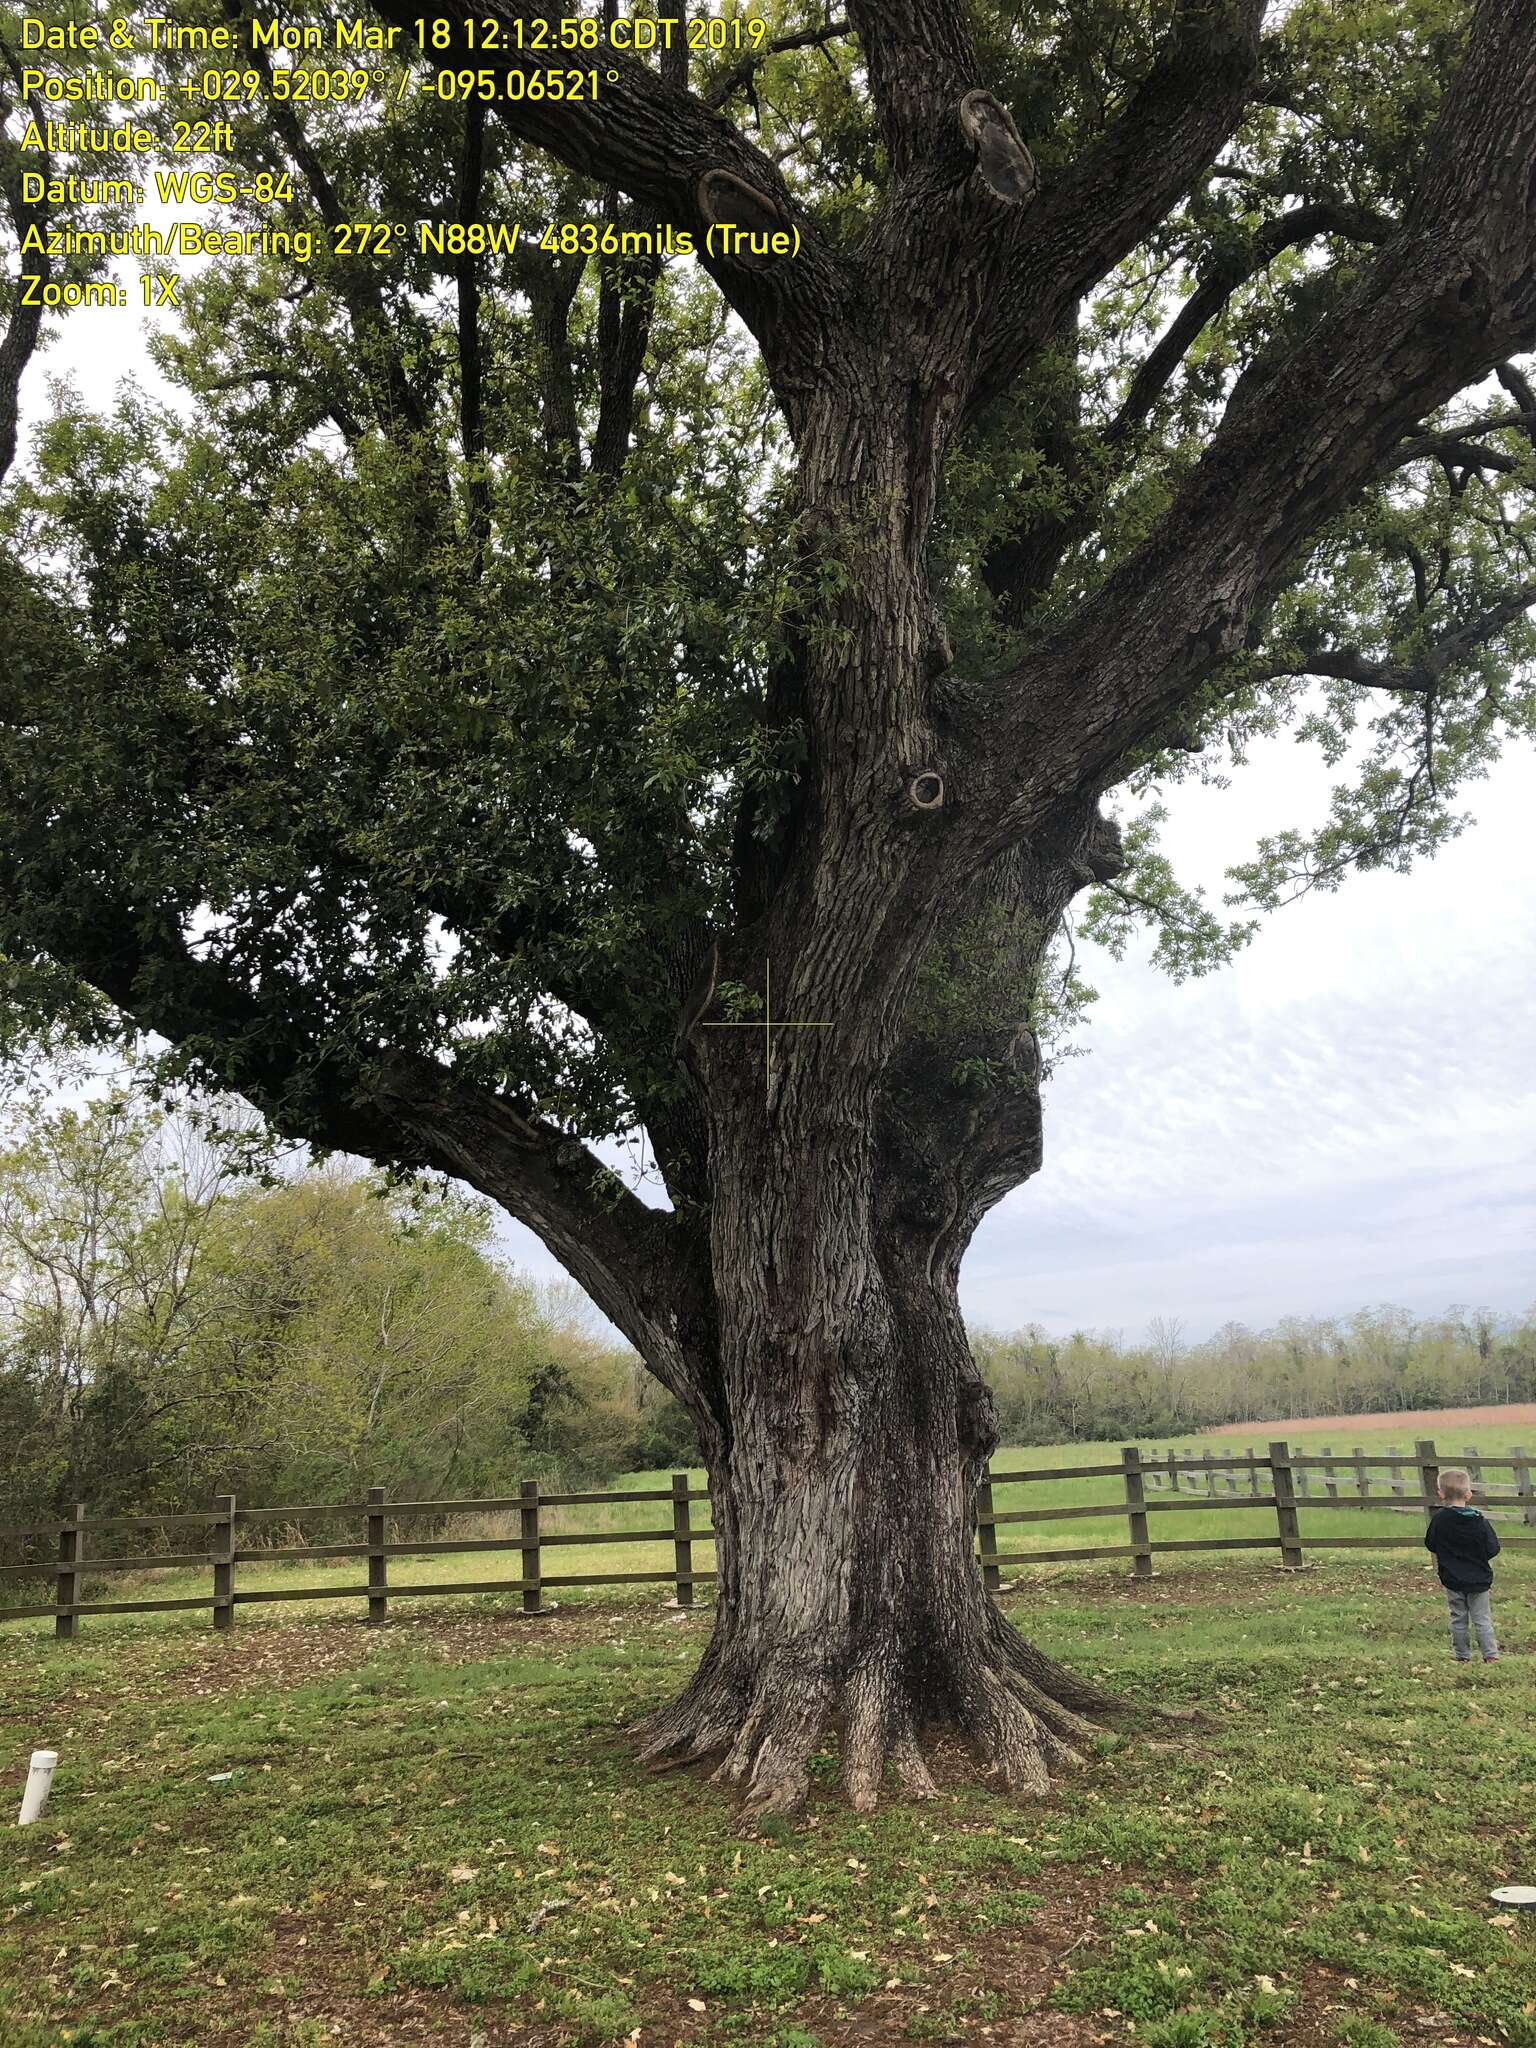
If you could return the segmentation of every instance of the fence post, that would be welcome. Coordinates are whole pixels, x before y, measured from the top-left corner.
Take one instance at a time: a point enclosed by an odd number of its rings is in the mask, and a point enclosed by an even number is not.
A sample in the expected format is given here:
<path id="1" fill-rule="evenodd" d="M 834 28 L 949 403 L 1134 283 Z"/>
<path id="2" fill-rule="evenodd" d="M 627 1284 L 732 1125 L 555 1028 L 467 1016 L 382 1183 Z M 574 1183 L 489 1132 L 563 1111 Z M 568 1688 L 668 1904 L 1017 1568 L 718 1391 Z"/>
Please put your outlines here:
<path id="1" fill-rule="evenodd" d="M 539 1489 L 537 1480 L 527 1479 L 521 1483 L 521 1578 L 534 1583 L 524 1588 L 522 1595 L 522 1611 L 526 1614 L 539 1613 L 541 1606 L 541 1583 Z"/>
<path id="2" fill-rule="evenodd" d="M 1207 1496 L 1214 1498 L 1216 1491 L 1216 1476 L 1213 1466 L 1213 1453 L 1207 1448 L 1202 1454 Z"/>
<path id="3" fill-rule="evenodd" d="M 1433 1514 L 1438 1506 L 1438 1494 L 1439 1467 L 1436 1446 L 1433 1440 L 1416 1440 L 1416 1462 L 1418 1471 L 1422 1506 L 1427 1516 Z"/>
<path id="4" fill-rule="evenodd" d="M 1338 1482 L 1335 1468 L 1332 1462 L 1333 1457 L 1332 1446 L 1321 1446 L 1321 1454 L 1327 1462 L 1324 1467 L 1323 1478 L 1325 1495 L 1332 1499 L 1338 1499 Z"/>
<path id="5" fill-rule="evenodd" d="M 386 1518 L 384 1512 L 385 1488 L 372 1485 L 368 1491 L 368 1512 L 366 1521 L 368 1604 L 367 1622 L 372 1626 L 383 1625 L 387 1619 L 388 1608 L 387 1587 L 387 1560 L 384 1547 L 386 1538 Z"/>
<path id="6" fill-rule="evenodd" d="M 1485 1500 L 1486 1490 L 1481 1459 L 1476 1446 L 1463 1446 L 1463 1454 L 1469 1476 L 1472 1501 Z"/>
<path id="7" fill-rule="evenodd" d="M 1133 1557 L 1132 1568 L 1134 1578 L 1144 1580 L 1153 1577 L 1153 1571 L 1141 1455 L 1138 1447 L 1128 1446 L 1122 1449 L 1126 1503 Z"/>
<path id="8" fill-rule="evenodd" d="M 56 1580 L 55 1605 L 55 1638 L 73 1638 L 77 1634 L 79 1617 L 74 1610 L 79 1596 L 79 1566 L 83 1558 L 86 1503 L 76 1502 L 60 1526 L 58 1546 L 59 1573 Z"/>
<path id="9" fill-rule="evenodd" d="M 991 1518 L 995 1512 L 994 1499 L 989 1464 L 984 1470 L 978 1489 L 978 1536 L 981 1555 L 984 1586 L 989 1594 L 999 1591 L 1002 1585 L 1000 1569 L 996 1562 L 998 1547 L 996 1528 Z"/>
<path id="10" fill-rule="evenodd" d="M 1259 1464 L 1255 1453 L 1250 1449 L 1248 1453 L 1250 1477 L 1250 1493 L 1257 1497 L 1261 1491 L 1259 1476 Z"/>
<path id="11" fill-rule="evenodd" d="M 215 1631 L 227 1631 L 233 1626 L 234 1614 L 233 1603 L 236 1531 L 236 1504 L 234 1495 L 214 1496 L 214 1517 L 210 1527 L 214 1533 L 210 1554 L 213 1570 L 213 1604 L 212 1621 Z"/>
<path id="12" fill-rule="evenodd" d="M 1177 1466 L 1178 1451 L 1174 1447 L 1170 1447 L 1167 1454 L 1168 1476 L 1169 1489 L 1176 1494 L 1180 1491 L 1180 1476 Z"/>
<path id="13" fill-rule="evenodd" d="M 1404 1498 L 1405 1490 L 1402 1466 L 1398 1456 L 1398 1447 L 1394 1444 L 1386 1446 L 1392 1458 L 1392 1464 L 1390 1470 L 1390 1487 L 1393 1497 L 1399 1499 Z"/>
<path id="14" fill-rule="evenodd" d="M 676 1603 L 681 1608 L 693 1607 L 694 1600 L 689 1491 L 689 1475 L 685 1472 L 675 1472 L 672 1477 L 675 1589 Z"/>
<path id="15" fill-rule="evenodd" d="M 1283 1568 L 1300 1568 L 1304 1562 L 1302 1544 L 1296 1507 L 1290 1451 L 1286 1442 L 1270 1442 L 1269 1461 L 1271 1466 Z"/>
<path id="16" fill-rule="evenodd" d="M 1365 1464 L 1363 1447 L 1356 1445 L 1353 1450 L 1357 1491 L 1362 1501 L 1370 1498 L 1370 1482 Z"/>
<path id="17" fill-rule="evenodd" d="M 1533 1495 L 1531 1468 L 1525 1447 L 1515 1446 L 1511 1448 L 1514 1488 L 1524 1504 L 1522 1512 L 1522 1520 L 1525 1527 L 1536 1527 L 1536 1495 Z"/>

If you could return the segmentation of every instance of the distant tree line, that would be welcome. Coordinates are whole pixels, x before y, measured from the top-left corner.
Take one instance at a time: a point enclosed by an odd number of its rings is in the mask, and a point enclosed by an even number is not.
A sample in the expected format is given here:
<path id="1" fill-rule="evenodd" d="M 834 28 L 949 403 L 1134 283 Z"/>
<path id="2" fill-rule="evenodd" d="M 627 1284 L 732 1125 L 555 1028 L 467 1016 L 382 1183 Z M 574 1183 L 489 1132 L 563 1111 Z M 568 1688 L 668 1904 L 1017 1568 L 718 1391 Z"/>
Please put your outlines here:
<path id="1" fill-rule="evenodd" d="M 97 1514 L 173 1512 L 231 1490 L 249 1505 L 339 1501 L 381 1483 L 395 1500 L 500 1494 L 522 1477 L 598 1485 L 623 1472 L 698 1462 L 691 1423 L 627 1348 L 593 1332 L 573 1286 L 535 1287 L 495 1255 L 489 1209 L 446 1188 L 395 1183 L 337 1162 L 285 1172 L 248 1125 L 144 1106 L 121 1092 L 68 1109 L 28 1100 L 9 1110 L 0 1165 L 0 1527 L 46 1519 L 79 1498 Z M 1004 1444 L 1169 1436 L 1271 1418 L 1536 1399 L 1536 1321 L 1459 1308 L 1430 1321 L 1387 1307 L 1336 1320 L 1289 1318 L 1261 1335 L 1231 1323 L 1205 1343 L 1188 1344 L 1178 1322 L 1157 1321 L 1139 1345 L 1092 1333 L 974 1332 L 972 1346 L 997 1398 Z"/>
<path id="2" fill-rule="evenodd" d="M 1140 1344 L 1127 1344 L 1118 1336 L 1077 1332 L 1059 1339 L 1034 1326 L 1007 1333 L 973 1331 L 972 1347 L 998 1402 L 1003 1443 L 1021 1444 L 1176 1436 L 1215 1426 L 1232 1426 L 1278 1419 L 1536 1400 L 1536 1309 L 1520 1317 L 1500 1317 L 1489 1309 L 1453 1307 L 1442 1316 L 1424 1319 L 1385 1305 L 1340 1318 L 1287 1317 L 1262 1334 L 1230 1322 L 1204 1343 L 1188 1343 L 1177 1320 L 1156 1319 Z"/>
<path id="3" fill-rule="evenodd" d="M 632 1354 L 586 1327 L 575 1288 L 536 1289 L 493 1255 L 490 1211 L 449 1191 L 394 1185 L 336 1164 L 253 1179 L 246 1133 L 202 1124 L 115 1096 L 79 1108 L 15 1113 L 0 1168 L 0 1525 L 29 1523 L 81 1498 L 97 1513 L 174 1511 L 226 1490 L 253 1504 L 343 1500 L 381 1483 L 398 1499 L 500 1492 L 518 1475 L 592 1478 L 693 1453 L 682 1411 L 638 1372 Z"/>

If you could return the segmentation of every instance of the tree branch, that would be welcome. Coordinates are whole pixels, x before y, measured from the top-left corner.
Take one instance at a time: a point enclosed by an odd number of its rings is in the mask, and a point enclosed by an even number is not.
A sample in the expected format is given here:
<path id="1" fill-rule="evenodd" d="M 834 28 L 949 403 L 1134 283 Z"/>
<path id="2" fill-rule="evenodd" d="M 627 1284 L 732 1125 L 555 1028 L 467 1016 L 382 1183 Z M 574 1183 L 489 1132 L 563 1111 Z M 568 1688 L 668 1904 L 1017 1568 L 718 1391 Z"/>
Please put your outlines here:
<path id="1" fill-rule="evenodd" d="M 1226 270 L 1201 280 L 1137 372 L 1124 401 L 1106 435 L 1112 442 L 1123 438 L 1133 426 L 1143 421 L 1204 328 L 1221 313 L 1233 295 L 1285 250 L 1329 233 L 1356 241 L 1380 243 L 1390 237 L 1396 223 L 1373 210 L 1335 202 L 1318 202 L 1294 210 L 1266 223 L 1253 235 L 1248 262 L 1238 271 Z"/>
<path id="2" fill-rule="evenodd" d="M 803 350 L 844 302 L 847 282 L 843 266 L 790 193 L 776 167 L 727 120 L 681 86 L 625 53 L 599 49 L 600 85 L 591 100 L 498 97 L 498 114 L 515 136 L 544 149 L 567 167 L 603 186 L 615 185 L 695 237 L 700 261 L 756 337 L 791 422 L 800 414 L 796 380 L 807 375 Z M 474 65 L 505 78 L 546 71 L 550 62 L 548 50 L 518 47 L 517 29 L 548 20 L 547 0 L 437 0 L 424 19 L 449 25 L 458 57 L 468 48 L 463 26 L 493 19 L 503 26 L 501 48 L 473 50 Z M 799 254 L 749 263 L 706 248 L 711 226 L 763 227 L 770 222 L 799 232 Z M 416 0 L 378 0 L 381 17 L 415 35 L 414 23 L 423 16 Z"/>
<path id="3" fill-rule="evenodd" d="M 1408 663 L 1371 660 L 1354 645 L 1310 651 L 1296 660 L 1266 665 L 1260 672 L 1266 677 L 1329 678 L 1368 688 L 1433 698 L 1452 669 L 1495 639 L 1501 632 L 1536 605 L 1536 579 L 1531 579 L 1471 620 L 1465 621 L 1442 634 L 1423 655 Z"/>
<path id="4" fill-rule="evenodd" d="M 1536 239 L 1536 0 L 1479 0 L 1465 58 L 1428 141 L 1420 184 L 1404 223 L 1349 295 L 1265 381 L 1231 404 L 1221 426 L 1155 535 L 1115 571 L 1074 622 L 1027 663 L 983 695 L 968 724 L 978 777 L 976 858 L 1021 829 L 1052 791 L 1107 787 L 1127 753 L 1146 741 L 1244 641 L 1251 619 L 1297 549 L 1367 482 L 1383 472 L 1413 425 L 1536 339 L 1536 291 L 1530 282 Z M 997 764 L 1028 762 L 1021 779 Z"/>
<path id="5" fill-rule="evenodd" d="M 1529 410 L 1507 412 L 1452 426 L 1442 432 L 1417 436 L 1403 442 L 1397 451 L 1396 466 L 1403 466 L 1416 460 L 1433 458 L 1467 468 L 1490 469 L 1503 474 L 1513 473 L 1524 465 L 1505 451 L 1476 446 L 1477 438 L 1485 434 L 1516 428 L 1521 429 L 1528 441 L 1536 441 L 1536 405 Z"/>
<path id="6" fill-rule="evenodd" d="M 592 444 L 592 466 L 599 475 L 616 479 L 627 460 L 634 418 L 636 393 L 645 358 L 656 291 L 662 268 L 661 258 L 654 249 L 636 256 L 615 255 L 600 259 L 597 331 L 599 408 Z M 637 206 L 625 217 L 617 188 L 609 186 L 603 196 L 604 218 L 615 228 L 655 229 L 661 223 L 653 209 Z M 603 17 L 606 26 L 616 18 L 616 0 L 604 0 Z M 686 51 L 681 52 L 681 75 L 672 81 L 680 86 L 686 81 Z"/>
<path id="7" fill-rule="evenodd" d="M 677 1340 L 683 1289 L 674 1253 L 671 1216 L 643 1204 L 574 1136 L 489 1089 L 467 1084 L 434 1060 L 384 1050 L 354 1063 L 320 1047 L 294 1047 L 292 1018 L 302 1011 L 278 978 L 268 979 L 258 1000 L 215 961 L 193 956 L 171 917 L 101 903 L 88 931 L 72 930 L 64 954 L 130 1021 L 179 1045 L 193 1045 L 222 1081 L 258 1105 L 273 1128 L 287 1136 L 409 1170 L 433 1170 L 466 1180 L 535 1232 L 681 1399 L 691 1390 L 690 1370 Z"/>
<path id="8" fill-rule="evenodd" d="M 1250 97 L 1266 0 L 1179 0 L 1173 25 L 1152 67 L 1124 114 L 1078 165 L 1045 191 L 1022 229 L 994 315 L 971 403 L 974 412 L 1007 387 L 1060 321 L 1066 308 L 1093 288 L 1178 202 L 1236 125 Z"/>
<path id="9" fill-rule="evenodd" d="M 361 423 L 339 399 L 322 393 L 300 375 L 278 370 L 254 369 L 202 381 L 199 388 L 206 391 L 222 393 L 262 385 L 291 389 L 311 400 L 319 417 L 329 417 L 348 443 L 361 438 L 364 430 Z"/>
<path id="10" fill-rule="evenodd" d="M 427 423 L 426 411 L 408 374 L 383 291 L 358 258 L 335 265 L 333 285 L 345 308 L 358 346 L 358 360 L 365 366 L 377 366 L 383 386 L 380 424 L 388 431 L 400 426 L 419 434 Z M 345 209 L 290 102 L 273 97 L 270 60 L 264 50 L 251 50 L 250 64 L 266 81 L 262 107 L 294 166 L 303 176 L 326 228 L 334 230 L 348 218 Z M 240 0 L 223 0 L 225 19 L 238 30 L 242 19 Z"/>
<path id="11" fill-rule="evenodd" d="M 850 33 L 851 25 L 847 19 L 839 17 L 818 29 L 807 30 L 770 40 L 723 74 L 703 97 L 704 104 L 713 109 L 723 108 L 736 91 L 750 84 L 759 69 L 771 56 L 808 48 L 821 47 Z"/>
<path id="12" fill-rule="evenodd" d="M 572 481 L 580 475 L 582 457 L 569 325 L 571 308 L 586 266 L 586 257 L 578 255 L 566 258 L 520 249 L 516 285 L 529 299 L 532 330 L 539 361 L 540 416 L 546 454 L 553 468 Z"/>
<path id="13" fill-rule="evenodd" d="M 465 251 L 456 259 L 457 335 L 460 372 L 460 440 L 466 471 L 467 526 L 471 541 L 471 574 L 478 576 L 490 530 L 490 493 L 483 467 L 483 368 L 480 329 L 479 259 L 469 250 L 467 236 Z M 479 217 L 485 170 L 484 149 L 485 103 L 473 99 L 466 104 L 457 209 L 460 222 L 467 226 Z"/>
<path id="14" fill-rule="evenodd" d="M 978 63 L 966 20 L 966 9 L 956 0 L 848 0 L 848 14 L 863 49 L 872 96 L 891 169 L 899 178 L 932 152 L 940 129 L 955 121 L 962 98 L 980 84 Z"/>
<path id="15" fill-rule="evenodd" d="M 1007 531 L 989 550 L 981 571 L 1005 622 L 1020 626 L 1033 603 L 1046 592 L 1066 552 L 1089 535 L 1112 485 L 1123 473 L 1134 455 L 1134 428 L 1143 423 L 1203 329 L 1220 314 L 1235 292 L 1284 250 L 1329 232 L 1364 241 L 1384 241 L 1394 229 L 1389 217 L 1341 202 L 1328 201 L 1298 208 L 1267 223 L 1252 238 L 1248 261 L 1239 270 L 1228 267 L 1199 283 L 1139 369 L 1116 416 L 1104 433 L 1101 446 L 1111 452 L 1092 465 L 1092 489 L 1081 490 L 1064 510 L 1037 514 Z M 1083 471 L 1078 390 L 1074 382 L 1067 410 L 1046 420 L 1037 443 L 1040 455 L 1072 485 Z M 1065 331 L 1071 335 L 1078 312 L 1074 301 Z"/>

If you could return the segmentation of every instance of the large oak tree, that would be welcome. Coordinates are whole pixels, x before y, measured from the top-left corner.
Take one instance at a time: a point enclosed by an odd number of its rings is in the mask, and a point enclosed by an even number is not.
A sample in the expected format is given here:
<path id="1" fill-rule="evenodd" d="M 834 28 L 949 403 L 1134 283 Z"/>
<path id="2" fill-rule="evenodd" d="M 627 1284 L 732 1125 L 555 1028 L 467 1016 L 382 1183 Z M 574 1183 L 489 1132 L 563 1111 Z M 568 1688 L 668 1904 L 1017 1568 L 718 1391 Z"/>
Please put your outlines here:
<path id="1" fill-rule="evenodd" d="M 595 100 L 528 98 L 521 0 L 431 7 L 492 99 L 409 96 L 346 111 L 260 96 L 233 112 L 237 161 L 292 178 L 293 198 L 257 217 L 318 230 L 314 261 L 222 262 L 187 284 L 183 325 L 160 348 L 180 409 L 129 396 L 105 419 L 64 394 L 9 496 L 0 746 L 0 924 L 14 1037 L 45 1023 L 156 1034 L 176 1068 L 244 1092 L 285 1134 L 470 1182 L 539 1234 L 693 1415 L 713 1485 L 719 1573 L 713 1635 L 690 1685 L 645 1731 L 652 1760 L 710 1758 L 753 1813 L 794 1808 L 814 1749 L 835 1724 L 849 1796 L 872 1806 L 888 1769 L 924 1794 L 923 1730 L 948 1724 L 1014 1792 L 1039 1789 L 1114 1700 L 1032 1648 L 990 1605 L 973 1560 L 974 1487 L 996 1432 L 956 1303 L 960 1261 L 981 1217 L 1041 1165 L 1041 1035 L 1063 997 L 1055 940 L 1086 891 L 1090 926 L 1113 943 L 1146 914 L 1176 970 L 1209 965 L 1245 934 L 1177 886 L 1144 819 L 1122 837 L 1103 800 L 1232 754 L 1291 720 L 1348 768 L 1323 829 L 1263 843 L 1240 882 L 1260 907 L 1369 863 L 1400 865 L 1456 828 L 1455 787 L 1525 727 L 1536 399 L 1517 358 L 1536 341 L 1536 0 L 1296 0 L 1267 23 L 1264 0 L 874 0 L 766 6 L 757 48 L 603 57 Z M 790 230 L 798 251 L 660 256 L 644 236 Z M 644 1199 L 592 1146 L 638 1132 L 666 1203 Z M 416 227 L 520 221 L 518 246 L 429 245 Z M 1 357 L 7 426 L 35 332 L 14 300 Z M 329 229 L 357 219 L 404 225 L 363 256 L 329 253 Z M 502 47 L 465 54 L 466 21 L 499 20 Z M 6 165 L 18 233 L 16 109 L 6 107 Z M 382 0 L 409 43 L 421 0 Z"/>

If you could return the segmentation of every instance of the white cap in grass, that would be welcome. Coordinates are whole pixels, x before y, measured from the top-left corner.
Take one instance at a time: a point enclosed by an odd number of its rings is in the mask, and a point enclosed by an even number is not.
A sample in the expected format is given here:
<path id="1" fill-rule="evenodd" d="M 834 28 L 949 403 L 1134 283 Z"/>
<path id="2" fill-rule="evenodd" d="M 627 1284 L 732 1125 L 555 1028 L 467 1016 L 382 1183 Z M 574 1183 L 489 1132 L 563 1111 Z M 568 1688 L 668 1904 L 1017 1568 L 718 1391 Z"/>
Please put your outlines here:
<path id="1" fill-rule="evenodd" d="M 54 1772 L 58 1762 L 58 1753 L 51 1750 L 36 1750 L 31 1755 L 28 1779 L 25 1787 L 17 1826 L 31 1825 L 41 1819 L 47 1804 Z"/>
<path id="2" fill-rule="evenodd" d="M 1536 1886 L 1515 1884 L 1498 1887 L 1489 1893 L 1490 1899 L 1501 1906 L 1536 1912 Z"/>

